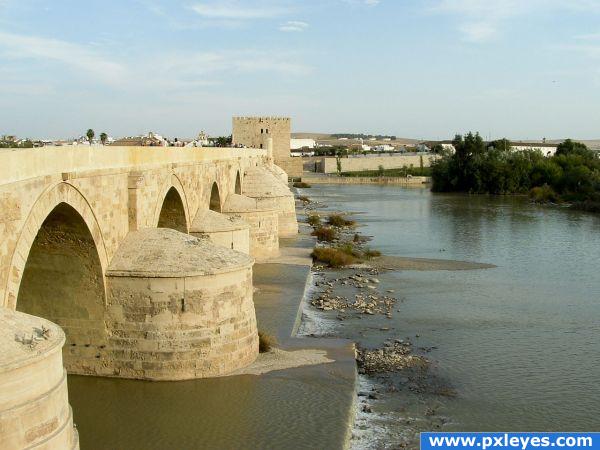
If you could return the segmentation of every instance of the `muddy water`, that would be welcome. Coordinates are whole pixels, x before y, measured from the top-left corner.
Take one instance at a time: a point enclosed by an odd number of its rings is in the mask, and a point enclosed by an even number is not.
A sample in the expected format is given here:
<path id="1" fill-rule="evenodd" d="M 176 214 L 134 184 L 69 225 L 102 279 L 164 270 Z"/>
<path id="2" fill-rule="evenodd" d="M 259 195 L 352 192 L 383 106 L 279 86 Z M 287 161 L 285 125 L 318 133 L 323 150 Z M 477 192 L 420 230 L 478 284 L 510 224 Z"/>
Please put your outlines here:
<path id="1" fill-rule="evenodd" d="M 374 236 L 372 246 L 389 255 L 489 263 L 497 267 L 481 270 L 402 270 L 379 274 L 380 291 L 394 290 L 399 300 L 391 320 L 384 316 L 350 317 L 340 322 L 335 312 L 313 314 L 317 328 L 323 333 L 351 338 L 365 346 L 380 346 L 386 339 L 409 338 L 417 349 L 433 361 L 429 382 L 456 390 L 455 398 L 410 390 L 410 379 L 394 380 L 399 392 L 387 392 L 391 380 L 362 378 L 361 389 L 369 393 L 374 385 L 383 394 L 374 399 L 360 399 L 371 403 L 373 414 L 359 413 L 355 448 L 394 448 L 402 442 L 414 446 L 417 431 L 428 430 L 594 430 L 600 430 L 600 274 L 600 216 L 557 208 L 548 208 L 531 205 L 525 199 L 434 195 L 427 190 L 380 186 L 320 186 L 305 191 L 307 195 L 328 205 L 331 210 L 354 211 L 363 233 Z"/>

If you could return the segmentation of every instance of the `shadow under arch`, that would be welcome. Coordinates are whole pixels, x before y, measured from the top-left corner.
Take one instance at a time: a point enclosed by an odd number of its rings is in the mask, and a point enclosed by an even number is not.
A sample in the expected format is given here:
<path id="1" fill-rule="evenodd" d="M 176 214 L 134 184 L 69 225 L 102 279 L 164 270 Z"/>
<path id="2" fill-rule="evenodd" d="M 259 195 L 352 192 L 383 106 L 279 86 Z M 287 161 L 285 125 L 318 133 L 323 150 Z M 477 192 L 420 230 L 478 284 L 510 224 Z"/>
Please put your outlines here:
<path id="1" fill-rule="evenodd" d="M 187 234 L 188 228 L 184 205 L 183 200 L 175 187 L 171 187 L 165 195 L 158 219 L 157 227 L 162 228 L 170 228 Z"/>
<path id="2" fill-rule="evenodd" d="M 60 182 L 46 189 L 37 199 L 30 209 L 26 219 L 21 228 L 22 230 L 20 234 L 11 259 L 9 275 L 6 283 L 3 306 L 12 309 L 16 309 L 17 297 L 28 256 L 38 232 L 45 220 L 58 205 L 65 203 L 74 209 L 84 221 L 92 237 L 99 257 L 103 275 L 108 265 L 108 255 L 102 232 L 95 214 L 90 204 L 81 192 L 74 186 L 68 183 Z"/>
<path id="3" fill-rule="evenodd" d="M 72 206 L 62 201 L 51 210 L 41 225 L 30 248 L 17 294 L 16 309 L 25 313 L 45 318 L 61 326 L 66 334 L 66 342 L 63 353 L 64 363 L 68 372 L 85 373 L 94 363 L 87 363 L 86 360 L 97 361 L 107 341 L 105 321 L 105 289 L 102 264 L 92 233 L 81 214 Z"/>
<path id="4" fill-rule="evenodd" d="M 221 200 L 218 186 L 216 182 L 213 182 L 211 190 L 211 192 L 209 204 L 209 209 L 216 212 L 220 212 L 222 211 Z"/>
<path id="5" fill-rule="evenodd" d="M 238 170 L 236 175 L 234 193 L 237 194 L 242 194 L 241 179 L 240 175 L 240 171 Z"/>

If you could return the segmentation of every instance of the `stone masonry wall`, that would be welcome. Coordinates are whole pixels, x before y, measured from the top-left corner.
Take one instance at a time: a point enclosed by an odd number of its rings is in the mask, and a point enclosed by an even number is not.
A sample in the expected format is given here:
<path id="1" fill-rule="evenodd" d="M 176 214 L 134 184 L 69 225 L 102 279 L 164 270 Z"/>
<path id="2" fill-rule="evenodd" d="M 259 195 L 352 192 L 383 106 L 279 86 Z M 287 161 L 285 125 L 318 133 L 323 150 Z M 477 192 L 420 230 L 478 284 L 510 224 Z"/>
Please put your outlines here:
<path id="1" fill-rule="evenodd" d="M 279 256 L 278 219 L 278 212 L 274 210 L 260 211 L 262 210 L 256 210 L 244 212 L 224 212 L 224 214 L 234 216 L 239 216 L 250 225 L 250 255 L 258 261 L 263 261 L 267 259 Z"/>
<path id="2" fill-rule="evenodd" d="M 250 268 L 215 275 L 178 278 L 155 278 L 109 277 L 109 316 L 108 323 L 111 354 L 112 375 L 121 377 L 158 380 L 188 379 L 223 375 L 251 363 L 258 355 L 258 341 L 252 289 L 252 272 Z"/>
<path id="3" fill-rule="evenodd" d="M 367 170 L 378 170 L 380 165 L 386 169 L 390 169 L 406 167 L 420 167 L 422 157 L 423 167 L 429 167 L 431 163 L 437 157 L 434 155 L 395 155 L 391 156 L 387 156 L 371 156 L 361 157 L 341 158 L 342 172 L 346 171 L 351 172 Z M 318 164 L 318 171 L 322 173 L 337 173 L 337 162 L 335 157 L 324 157 Z"/>
<path id="4" fill-rule="evenodd" d="M 290 118 L 276 117 L 233 117 L 232 139 L 234 144 L 240 144 L 254 148 L 263 148 L 265 137 L 269 137 L 273 138 L 273 156 L 276 163 L 290 157 L 291 123 Z"/>

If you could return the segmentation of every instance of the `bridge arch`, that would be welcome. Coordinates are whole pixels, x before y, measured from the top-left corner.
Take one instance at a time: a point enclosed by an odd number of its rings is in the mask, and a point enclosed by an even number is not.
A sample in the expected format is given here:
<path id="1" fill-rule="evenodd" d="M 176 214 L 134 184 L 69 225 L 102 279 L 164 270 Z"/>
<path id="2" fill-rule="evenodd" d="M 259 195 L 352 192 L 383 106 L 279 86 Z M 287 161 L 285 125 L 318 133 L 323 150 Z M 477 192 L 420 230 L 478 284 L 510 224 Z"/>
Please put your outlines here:
<path id="1" fill-rule="evenodd" d="M 184 233 L 188 233 L 190 221 L 189 211 L 187 199 L 182 183 L 176 175 L 172 174 L 168 181 L 162 186 L 155 211 L 155 217 L 153 223 L 160 228 L 170 228 Z"/>
<path id="2" fill-rule="evenodd" d="M 99 224 L 91 206 L 81 192 L 71 184 L 62 182 L 47 189 L 34 203 L 22 227 L 22 231 L 18 239 L 11 261 L 11 265 L 3 302 L 4 306 L 10 309 L 16 309 L 18 296 L 29 256 L 40 231 L 53 212 L 58 213 L 50 220 L 60 222 L 60 218 L 67 218 L 80 221 L 77 230 L 84 234 L 80 227 L 86 226 L 88 243 L 92 244 L 97 255 L 101 276 L 105 273 L 108 263 L 108 256 L 103 236 Z M 105 291 L 103 295 L 105 299 Z"/>
<path id="3" fill-rule="evenodd" d="M 222 207 L 220 191 L 216 181 L 211 185 L 211 190 L 209 204 L 209 209 L 216 212 L 222 212 Z"/>

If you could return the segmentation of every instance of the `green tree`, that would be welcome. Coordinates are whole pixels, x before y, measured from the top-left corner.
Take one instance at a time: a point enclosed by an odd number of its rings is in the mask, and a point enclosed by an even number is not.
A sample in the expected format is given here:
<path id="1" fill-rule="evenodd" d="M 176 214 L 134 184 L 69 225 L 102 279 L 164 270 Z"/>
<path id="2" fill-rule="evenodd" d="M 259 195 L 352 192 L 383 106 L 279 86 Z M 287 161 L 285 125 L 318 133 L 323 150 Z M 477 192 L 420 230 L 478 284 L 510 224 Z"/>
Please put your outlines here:
<path id="1" fill-rule="evenodd" d="M 87 137 L 89 143 L 91 144 L 95 136 L 94 130 L 92 129 L 88 129 L 86 133 L 86 137 Z"/>
<path id="2" fill-rule="evenodd" d="M 379 165 L 378 168 L 378 175 L 379 177 L 383 177 L 385 173 L 385 170 L 383 165 Z"/>
<path id="3" fill-rule="evenodd" d="M 564 155 L 577 154 L 585 157 L 589 157 L 593 156 L 590 151 L 585 144 L 571 140 L 572 139 L 567 139 L 557 146 L 556 155 Z"/>
<path id="4" fill-rule="evenodd" d="M 228 147 L 232 145 L 232 136 L 230 135 L 228 136 L 221 136 L 216 138 L 215 142 L 215 146 L 220 147 Z"/>
<path id="5" fill-rule="evenodd" d="M 107 141 L 108 137 L 108 135 L 104 132 L 103 131 L 100 135 L 100 138 L 102 145 L 105 145 Z"/>

